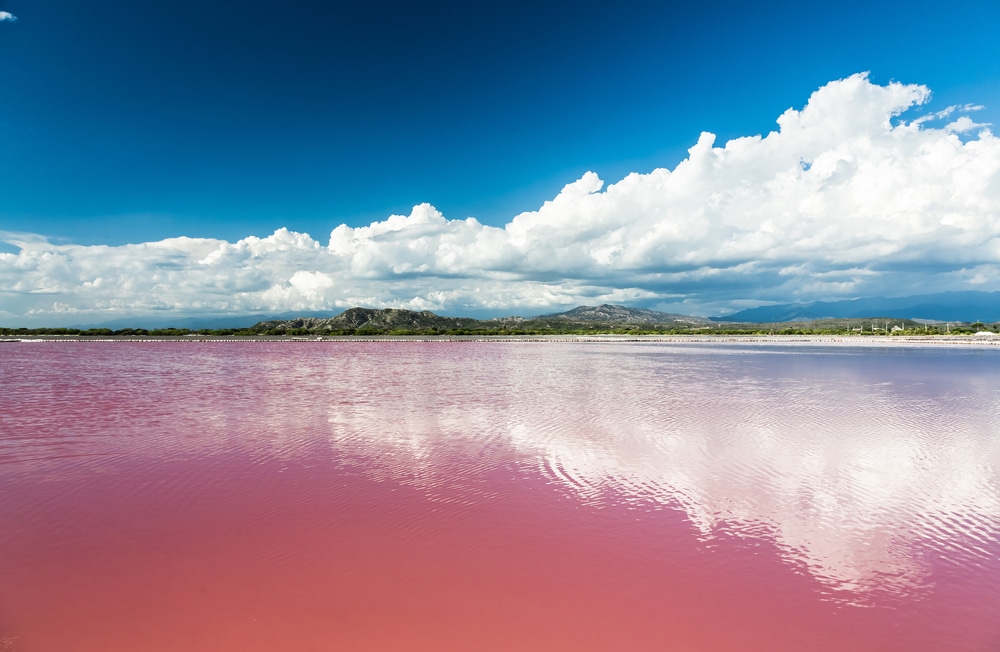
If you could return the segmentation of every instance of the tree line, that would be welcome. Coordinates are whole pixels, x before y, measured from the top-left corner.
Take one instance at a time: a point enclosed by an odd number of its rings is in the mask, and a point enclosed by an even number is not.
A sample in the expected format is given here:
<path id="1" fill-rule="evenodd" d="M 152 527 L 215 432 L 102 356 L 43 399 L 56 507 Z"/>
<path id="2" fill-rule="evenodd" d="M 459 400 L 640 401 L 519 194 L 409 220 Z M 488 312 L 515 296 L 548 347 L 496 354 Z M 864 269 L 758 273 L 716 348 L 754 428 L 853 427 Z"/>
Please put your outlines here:
<path id="1" fill-rule="evenodd" d="M 908 321 L 844 319 L 772 324 L 755 324 L 673 325 L 577 323 L 547 323 L 541 324 L 519 323 L 450 328 L 428 327 L 396 327 L 369 325 L 337 329 L 277 328 L 210 329 L 162 328 L 155 329 L 127 328 L 115 330 L 108 328 L 14 328 L 0 327 L 0 336 L 13 337 L 17 336 L 134 338 L 181 337 L 201 336 L 214 337 L 395 336 L 524 336 L 551 335 L 689 335 L 693 334 L 722 335 L 863 335 L 869 336 L 970 334 L 982 331 L 1000 332 L 1000 324 L 968 323 L 924 324 Z"/>

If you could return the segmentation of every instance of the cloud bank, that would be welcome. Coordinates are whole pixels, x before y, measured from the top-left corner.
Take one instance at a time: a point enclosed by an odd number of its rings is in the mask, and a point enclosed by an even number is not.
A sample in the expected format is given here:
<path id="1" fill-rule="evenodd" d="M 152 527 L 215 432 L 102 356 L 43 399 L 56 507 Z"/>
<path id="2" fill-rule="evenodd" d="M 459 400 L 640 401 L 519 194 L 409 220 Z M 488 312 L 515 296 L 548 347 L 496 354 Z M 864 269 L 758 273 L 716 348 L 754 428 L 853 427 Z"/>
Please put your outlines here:
<path id="1" fill-rule="evenodd" d="M 801 110 L 789 109 L 777 118 L 778 129 L 766 135 L 737 138 L 717 147 L 714 134 L 704 132 L 677 166 L 632 174 L 608 186 L 592 171 L 571 183 L 538 210 L 519 214 L 499 228 L 472 219 L 448 219 L 428 203 L 364 227 L 337 226 L 326 245 L 306 234 L 280 229 L 266 238 L 250 237 L 234 242 L 183 237 L 114 247 L 53 244 L 36 235 L 4 234 L 17 253 L 0 253 L 0 321 L 79 321 L 80 315 L 110 317 L 168 312 L 205 314 L 339 309 L 357 305 L 437 310 L 452 313 L 527 313 L 583 303 L 610 302 L 657 307 L 697 314 L 714 314 L 761 303 L 995 288 L 1000 278 L 1000 141 L 969 114 L 981 107 L 965 105 L 906 118 L 931 98 L 927 86 L 894 82 L 881 87 L 861 73 L 818 88 Z"/>

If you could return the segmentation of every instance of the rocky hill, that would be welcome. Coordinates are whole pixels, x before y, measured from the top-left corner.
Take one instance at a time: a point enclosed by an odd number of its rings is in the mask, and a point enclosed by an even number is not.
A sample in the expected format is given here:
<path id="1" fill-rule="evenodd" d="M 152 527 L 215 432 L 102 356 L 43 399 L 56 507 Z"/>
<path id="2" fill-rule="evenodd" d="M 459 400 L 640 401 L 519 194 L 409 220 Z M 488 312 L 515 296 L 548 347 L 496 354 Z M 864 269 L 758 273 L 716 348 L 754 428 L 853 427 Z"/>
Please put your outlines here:
<path id="1" fill-rule="evenodd" d="M 304 318 L 285 320 L 264 321 L 255 325 L 252 330 L 265 331 L 271 330 L 282 331 L 300 329 L 312 332 L 348 332 L 362 330 L 390 331 L 395 330 L 443 331 L 451 329 L 472 327 L 482 322 L 469 318 L 457 318 L 440 316 L 428 311 L 417 312 L 399 309 L 371 309 L 356 307 L 330 318 Z"/>
<path id="2" fill-rule="evenodd" d="M 713 323 L 708 319 L 680 314 L 659 312 L 646 309 L 634 308 L 619 305 L 603 304 L 595 307 L 589 306 L 581 306 L 565 312 L 541 316 L 536 319 L 555 319 L 580 323 L 629 324 L 649 324 L 653 325 L 674 324 L 690 325 L 695 324 L 708 324 Z"/>

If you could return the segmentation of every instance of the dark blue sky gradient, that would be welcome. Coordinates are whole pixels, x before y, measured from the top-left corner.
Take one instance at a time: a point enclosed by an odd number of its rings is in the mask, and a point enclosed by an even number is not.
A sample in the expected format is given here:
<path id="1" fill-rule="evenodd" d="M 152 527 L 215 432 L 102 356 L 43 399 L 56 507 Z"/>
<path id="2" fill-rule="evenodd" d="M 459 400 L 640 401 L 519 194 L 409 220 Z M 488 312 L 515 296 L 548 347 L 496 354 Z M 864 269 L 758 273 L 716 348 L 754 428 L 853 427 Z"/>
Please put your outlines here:
<path id="1" fill-rule="evenodd" d="M 122 0 L 0 0 L 0 8 L 19 17 L 0 28 L 0 230 L 31 232 L 83 244 L 137 242 L 181 235 L 236 239 L 286 226 L 326 241 L 330 230 L 341 222 L 359 226 L 429 201 L 453 220 L 471 216 L 500 225 L 522 210 L 533 210 L 588 169 L 613 183 L 629 172 L 677 165 L 702 130 L 718 133 L 719 141 L 773 130 L 776 117 L 828 81 L 868 69 L 877 84 L 895 80 L 931 86 L 935 109 L 954 103 L 986 103 L 977 121 L 998 122 L 1000 103 L 1000 2 L 973 2 L 953 7 L 916 3 L 741 3 L 449 2 L 419 3 L 202 0 L 198 3 Z"/>

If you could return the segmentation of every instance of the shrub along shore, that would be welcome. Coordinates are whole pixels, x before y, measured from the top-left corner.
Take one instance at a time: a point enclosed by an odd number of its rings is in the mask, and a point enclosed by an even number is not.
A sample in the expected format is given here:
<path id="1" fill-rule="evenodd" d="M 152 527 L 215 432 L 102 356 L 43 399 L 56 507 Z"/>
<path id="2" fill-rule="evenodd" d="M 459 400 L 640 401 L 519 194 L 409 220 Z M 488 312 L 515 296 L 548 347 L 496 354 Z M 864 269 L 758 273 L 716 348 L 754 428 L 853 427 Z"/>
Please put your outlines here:
<path id="1" fill-rule="evenodd" d="M 334 338 L 407 337 L 435 338 L 448 337 L 490 337 L 494 338 L 552 336 L 844 336 L 880 337 L 970 335 L 987 332 L 1000 333 L 1000 324 L 969 323 L 924 324 L 903 320 L 876 319 L 824 320 L 768 324 L 726 323 L 693 326 L 634 324 L 542 324 L 518 323 L 468 327 L 445 328 L 383 327 L 367 325 L 356 328 L 331 329 L 287 328 L 200 329 L 170 328 L 148 329 L 134 328 L 114 329 L 104 328 L 0 328 L 0 337 L 12 338 L 33 337 L 68 339 L 109 339 L 244 338 L 279 339 L 329 337 Z"/>

